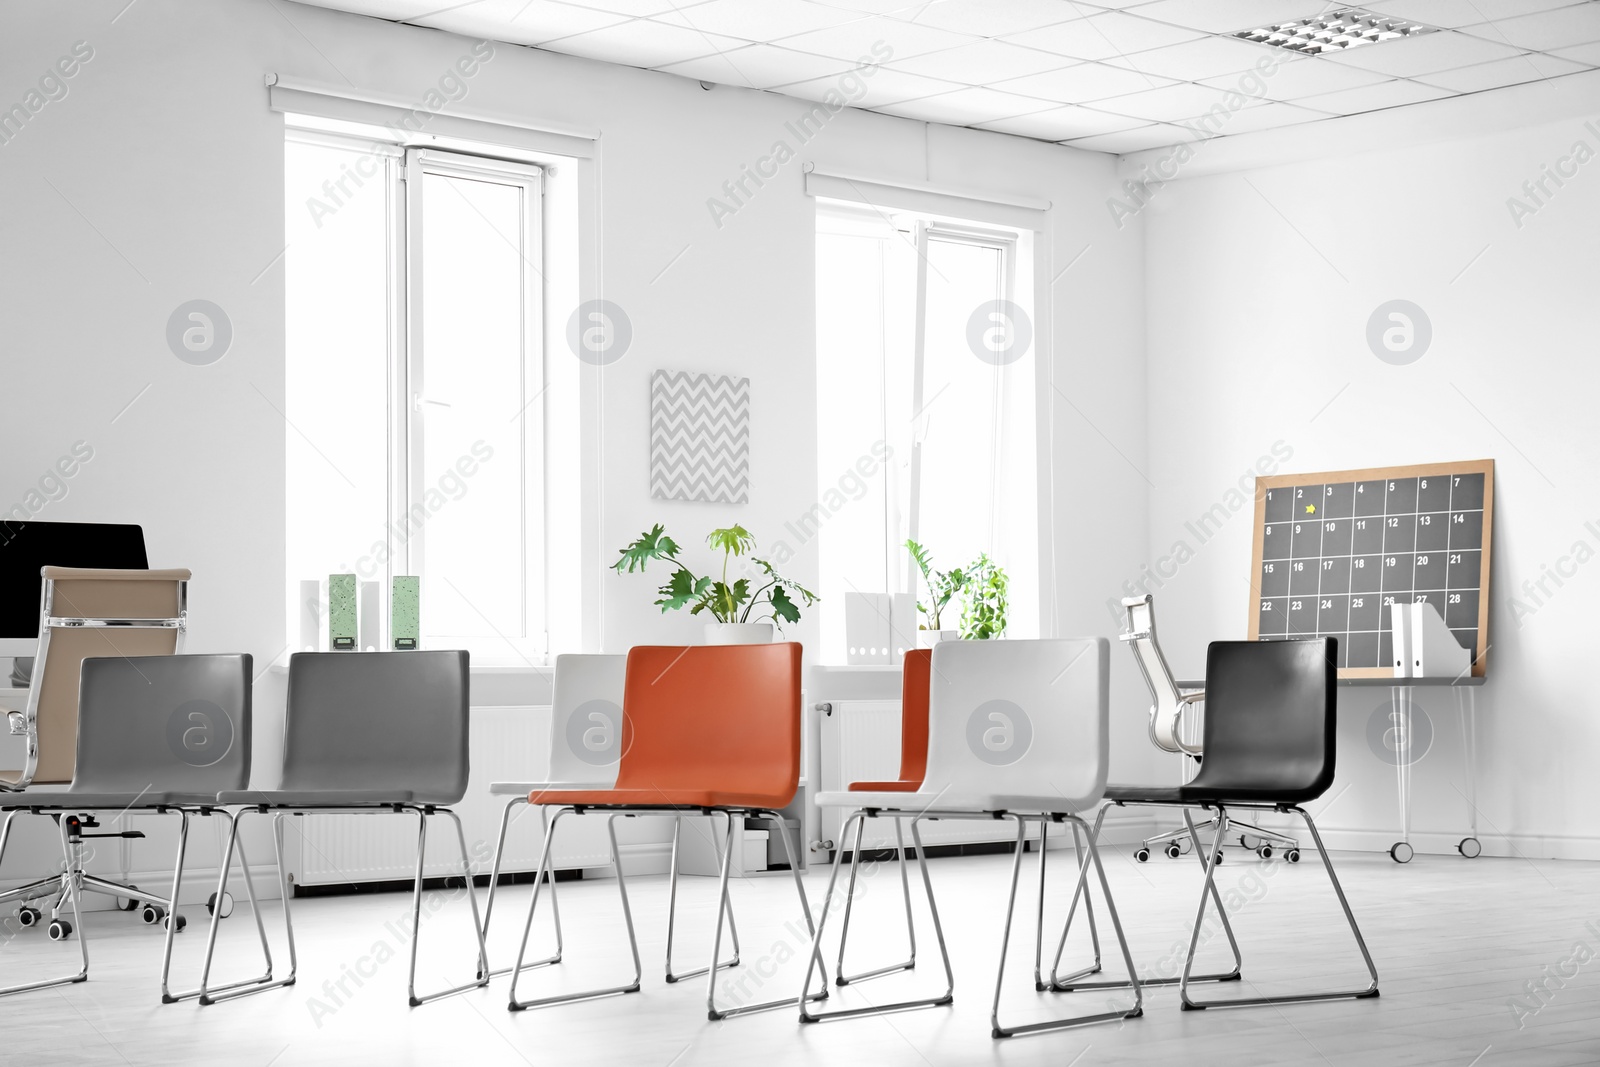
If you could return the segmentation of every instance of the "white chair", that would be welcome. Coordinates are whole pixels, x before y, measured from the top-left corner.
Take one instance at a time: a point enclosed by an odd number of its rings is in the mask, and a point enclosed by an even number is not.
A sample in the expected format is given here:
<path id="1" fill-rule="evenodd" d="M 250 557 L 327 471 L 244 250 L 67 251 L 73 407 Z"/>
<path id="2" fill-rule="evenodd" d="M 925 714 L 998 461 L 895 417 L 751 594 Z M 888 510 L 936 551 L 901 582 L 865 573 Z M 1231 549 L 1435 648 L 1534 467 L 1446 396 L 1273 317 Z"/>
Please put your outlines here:
<path id="1" fill-rule="evenodd" d="M 1142 1015 L 1142 993 L 1099 855 L 1096 837 L 1081 816 L 1098 805 L 1104 789 L 1108 764 L 1109 642 L 1099 638 L 943 642 L 934 647 L 931 671 L 928 764 L 924 782 L 917 792 L 827 792 L 817 796 L 818 805 L 855 808 L 843 826 L 840 840 L 847 838 L 851 822 L 880 816 L 908 820 L 946 974 L 946 989 L 940 996 L 818 1014 L 807 1006 L 826 920 L 844 852 L 836 857 L 798 1004 L 802 1021 L 868 1015 L 950 1003 L 955 982 L 918 828 L 924 818 L 1010 819 L 1018 825 L 991 1016 L 991 1035 L 997 1038 Z M 1083 833 L 1089 854 L 1078 870 L 1077 885 L 1081 891 L 1093 866 L 1136 994 L 1131 1008 L 1007 1027 L 1000 1022 L 1000 1003 L 1028 824 L 1039 824 L 1040 900 L 1035 943 L 1035 990 L 1047 989 L 1040 973 L 1048 831 L 1052 824 L 1067 823 Z"/>
<path id="2" fill-rule="evenodd" d="M 1154 701 L 1150 709 L 1149 732 L 1152 743 L 1164 752 L 1186 755 L 1195 761 L 1188 769 L 1197 767 L 1203 753 L 1201 739 L 1205 690 L 1180 691 L 1158 643 L 1152 595 L 1123 599 L 1127 628 L 1119 638 L 1130 646 Z M 1249 832 L 1240 836 L 1239 846 L 1251 849 L 1264 859 L 1271 859 L 1274 843 L 1286 849 L 1286 859 L 1298 863 L 1300 846 L 1296 838 L 1246 822 L 1232 821 L 1232 825 Z M 1135 860 L 1147 862 L 1153 846 L 1163 846 L 1170 859 L 1182 855 L 1182 839 L 1191 837 L 1191 829 L 1187 826 L 1147 838 L 1135 853 Z M 1215 819 L 1208 819 L 1192 828 L 1198 830 L 1215 829 Z M 1246 843 L 1251 836 L 1258 841 L 1254 846 Z"/>
<path id="3" fill-rule="evenodd" d="M 531 792 L 580 789 L 611 789 L 616 783 L 624 737 L 622 706 L 625 686 L 627 655 L 565 654 L 556 657 L 553 683 L 549 780 L 497 781 L 490 784 L 490 795 L 507 797 L 495 849 L 484 916 L 486 936 L 493 910 L 508 829 L 515 809 L 528 804 Z M 678 974 L 671 970 L 682 818 L 675 818 L 669 876 L 669 907 L 666 952 L 666 982 L 672 983 L 706 973 L 706 967 Z M 547 958 L 524 963 L 524 970 L 561 963 L 564 946 L 559 908 L 553 874 L 549 885 L 557 951 Z M 723 966 L 736 966 L 739 962 L 738 932 L 729 915 L 733 957 Z M 540 808 L 541 836 L 548 830 L 548 811 Z M 510 973 L 510 967 L 492 970 L 491 977 Z"/>

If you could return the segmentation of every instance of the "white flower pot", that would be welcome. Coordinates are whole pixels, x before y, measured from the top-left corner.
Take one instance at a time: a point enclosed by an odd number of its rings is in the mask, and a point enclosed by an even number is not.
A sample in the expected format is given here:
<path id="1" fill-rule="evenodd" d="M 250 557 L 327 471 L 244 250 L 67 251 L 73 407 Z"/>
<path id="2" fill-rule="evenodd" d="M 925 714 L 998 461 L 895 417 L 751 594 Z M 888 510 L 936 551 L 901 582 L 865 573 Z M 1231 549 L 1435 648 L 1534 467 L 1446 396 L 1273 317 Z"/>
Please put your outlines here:
<path id="1" fill-rule="evenodd" d="M 774 625 L 770 623 L 707 623 L 705 643 L 709 645 L 730 645 L 771 643 L 774 638 Z"/>
<path id="2" fill-rule="evenodd" d="M 954 629 L 943 629 L 939 630 L 918 630 L 918 648 L 930 648 L 942 641 L 951 641 L 959 639 L 959 631 Z"/>

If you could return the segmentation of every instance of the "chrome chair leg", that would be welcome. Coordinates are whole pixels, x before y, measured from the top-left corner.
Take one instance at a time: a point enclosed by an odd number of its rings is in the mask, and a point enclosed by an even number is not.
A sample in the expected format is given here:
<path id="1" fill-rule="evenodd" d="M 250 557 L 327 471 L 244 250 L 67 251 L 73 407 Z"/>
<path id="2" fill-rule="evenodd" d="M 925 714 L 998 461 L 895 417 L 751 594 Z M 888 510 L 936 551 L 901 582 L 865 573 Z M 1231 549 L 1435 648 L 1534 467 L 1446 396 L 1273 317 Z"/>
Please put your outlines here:
<path id="1" fill-rule="evenodd" d="M 483 925 L 477 903 L 470 855 L 459 816 L 449 808 L 411 807 L 419 816 L 418 852 L 413 897 L 413 920 L 408 979 L 408 1002 L 412 1008 L 472 989 L 488 986 L 490 979 Z M 425 859 L 427 821 L 430 815 L 442 815 L 451 819 L 455 826 L 461 855 L 464 889 L 469 903 L 478 949 L 476 978 L 472 981 L 420 996 L 416 992 L 416 971 L 421 929 L 421 905 Z"/>
<path id="2" fill-rule="evenodd" d="M 1078 1026 L 1097 1022 L 1140 1017 L 1142 1013 L 1143 992 L 1100 858 L 1094 832 L 1089 832 L 1087 838 L 1089 860 L 1098 875 L 1103 894 L 1129 977 L 1127 984 L 1134 990 L 1135 1000 L 1132 1008 L 1008 1027 L 1002 1025 L 998 1016 L 1020 877 L 1027 822 L 1032 818 L 1046 824 L 1053 817 L 1006 815 L 1017 822 L 1018 827 L 1011 880 L 991 1014 L 991 1035 L 996 1039 Z M 1076 815 L 1061 816 L 1074 821 L 1088 831 L 1088 827 Z M 1086 866 L 1080 873 L 1080 879 L 1086 872 Z"/>
<path id="3" fill-rule="evenodd" d="M 707 973 L 707 966 L 681 972 L 673 972 L 673 948 L 675 928 L 677 889 L 679 877 L 679 847 L 682 816 L 675 817 L 669 872 L 669 905 L 665 959 L 665 981 L 670 984 L 694 978 Z M 723 968 L 737 967 L 740 963 L 741 953 L 736 923 L 731 909 L 728 918 L 731 937 L 732 958 L 721 964 Z M 713 846 L 717 853 L 717 862 L 721 866 L 721 851 L 716 842 L 716 836 L 713 832 Z M 728 819 L 731 827 L 732 816 L 724 812 L 724 816 Z"/>
<path id="4" fill-rule="evenodd" d="M 848 939 L 852 906 L 854 900 L 864 821 L 858 824 L 855 848 L 852 854 L 851 871 L 847 890 L 845 908 L 841 924 L 841 936 L 835 980 L 836 985 L 843 986 L 915 968 L 916 944 L 905 843 L 901 819 L 893 817 L 896 834 L 899 872 L 901 881 L 909 946 L 908 958 L 902 963 L 888 965 L 853 975 L 846 975 L 844 971 L 844 959 Z"/>
<path id="5" fill-rule="evenodd" d="M 721 868 L 718 914 L 707 983 L 707 1012 L 710 1022 L 771 1009 L 793 1003 L 789 997 L 759 1003 L 719 1009 L 715 1000 L 717 974 L 721 966 L 717 961 L 720 955 L 723 919 L 732 917 L 729 883 L 731 869 L 733 821 L 730 814 Z M 782 840 L 796 891 L 800 901 L 808 932 L 813 942 L 812 962 L 823 969 L 823 990 L 810 998 L 819 1001 L 828 997 L 826 971 L 816 944 L 817 925 L 814 921 L 793 847 L 781 814 L 770 811 L 748 811 L 742 816 L 766 820 Z"/>
<path id="6" fill-rule="evenodd" d="M 529 804 L 527 796 L 517 796 L 511 798 L 506 804 L 501 821 L 493 859 L 484 914 L 484 933 L 486 939 L 492 915 L 503 858 L 504 848 L 513 809 L 519 805 L 525 806 Z M 530 969 L 558 964 L 562 961 L 564 946 L 558 899 L 552 872 L 551 901 L 557 949 L 553 955 L 539 960 L 526 962 L 525 966 Z M 509 967 L 489 970 L 491 978 L 509 973 Z M 541 807 L 540 812 L 542 822 L 548 827 L 548 815 Z"/>
<path id="7" fill-rule="evenodd" d="M 175 994 L 170 991 L 170 975 L 176 925 L 170 918 L 177 913 L 176 903 L 180 898 L 182 879 L 186 858 L 186 846 L 192 812 L 186 809 L 176 809 L 182 818 L 171 893 L 173 904 L 165 932 L 161 978 L 161 1003 L 168 1004 L 199 997 L 201 992 L 200 988 Z M 270 981 L 273 971 L 271 952 L 242 839 L 238 844 L 241 867 L 245 875 L 245 889 L 257 929 L 265 963 L 265 973 L 258 978 L 248 979 L 217 988 L 212 992 L 223 992 L 255 985 Z M 222 808 L 209 813 L 233 822 L 232 817 Z M 217 898 L 219 913 L 221 896 L 225 890 L 226 880 L 225 876 Z"/>
<path id="8" fill-rule="evenodd" d="M 629 943 L 635 969 L 632 981 L 625 985 L 519 1001 L 516 996 L 518 984 L 526 968 L 524 962 L 527 946 L 545 875 L 550 869 L 552 842 L 560 818 L 575 811 L 572 807 L 561 807 L 549 818 L 538 874 L 536 878 L 516 963 L 513 968 L 507 1010 L 517 1011 L 554 1004 L 638 992 L 642 976 L 642 965 L 614 827 L 615 815 L 608 820 L 608 832 Z"/>
<path id="9" fill-rule="evenodd" d="M 241 809 L 230 817 L 224 809 L 218 809 L 216 814 L 229 819 L 231 824 L 222 859 L 216 893 L 219 903 L 226 892 L 235 850 L 239 851 L 246 884 L 246 891 L 256 915 L 257 927 L 267 965 L 265 975 L 212 987 L 210 977 L 223 908 L 218 907 L 212 912 L 200 984 L 196 990 L 173 995 L 174 1001 L 196 996 L 200 1005 L 206 1006 L 271 989 L 295 985 L 295 950 L 290 912 L 290 899 L 292 892 L 288 886 L 283 865 L 278 823 L 274 822 L 274 840 L 280 887 L 283 893 L 283 903 L 291 966 L 289 976 L 274 979 L 270 951 L 258 902 L 240 837 L 244 816 L 251 809 Z"/>
<path id="10" fill-rule="evenodd" d="M 1182 1010 L 1200 1010 L 1208 1008 L 1293 1003 L 1338 999 L 1364 999 L 1378 997 L 1378 975 L 1371 956 L 1321 838 L 1309 813 L 1299 806 L 1288 806 L 1277 810 L 1298 815 L 1305 823 L 1323 863 L 1371 978 L 1365 989 L 1204 1001 L 1194 1001 L 1188 994 L 1190 976 L 1207 907 L 1207 895 L 1202 893 L 1183 973 L 1179 987 Z M 1212 854 L 1207 857 L 1206 887 L 1213 890 L 1217 858 L 1216 853 L 1230 821 L 1226 810 L 1219 806 L 1217 812 L 1219 828 Z"/>
<path id="11" fill-rule="evenodd" d="M 73 854 L 75 850 L 69 843 L 64 820 L 57 819 L 64 866 L 62 875 L 49 881 L 60 885 L 72 908 L 72 924 L 80 945 L 81 965 L 78 973 L 0 988 L 0 996 L 82 982 L 87 979 L 89 970 L 89 955 L 87 945 L 87 932 L 83 925 L 79 908 L 80 891 L 75 876 L 75 871 L 81 867 L 81 858 Z M 0 862 L 3 862 L 4 852 L 9 839 L 12 822 L 18 811 L 7 812 L 3 825 L 0 829 Z M 26 890 L 33 888 L 29 886 L 20 888 Z M 34 899 L 27 897 L 15 899 Z"/>
<path id="12" fill-rule="evenodd" d="M 1059 969 L 1066 942 L 1075 914 L 1079 896 L 1083 895 L 1093 934 L 1094 929 L 1092 903 L 1084 891 L 1087 869 L 1083 868 L 1059 943 L 1048 988 L 1060 993 L 1094 989 L 1127 988 L 1129 983 L 1118 980 L 1086 982 L 1078 980 L 1100 970 L 1100 952 L 1097 935 L 1094 941 L 1094 966 L 1063 976 L 1059 975 Z M 1222 982 L 1240 980 L 1242 968 L 1242 956 L 1219 892 L 1213 886 L 1211 895 L 1215 903 L 1235 962 L 1230 971 L 1193 976 L 1190 980 L 1196 982 Z M 1193 846 L 1192 850 L 1204 870 L 1206 861 L 1197 828 L 1189 811 L 1185 810 L 1184 815 Z M 1145 986 L 1179 984 L 1181 975 L 1151 975 L 1147 973 L 1138 980 Z M 1102 808 L 1096 820 L 1093 832 L 1097 835 L 1110 808 L 1109 804 Z"/>
<path id="13" fill-rule="evenodd" d="M 805 1023 L 870 1015 L 878 1015 L 924 1007 L 946 1006 L 953 1001 L 953 972 L 926 862 L 926 856 L 919 829 L 920 817 L 911 817 L 911 831 L 919 868 L 928 901 L 946 978 L 946 990 L 938 996 L 867 1007 L 843 1009 L 827 1012 L 811 1012 L 806 1002 L 820 999 L 826 992 L 826 976 L 824 971 L 822 995 L 810 994 L 813 974 L 821 961 L 821 945 L 844 854 L 842 849 L 837 852 L 813 937 L 811 954 L 797 1004 L 801 1022 Z M 857 811 L 847 818 L 841 829 L 840 842 L 847 840 L 852 820 L 859 823 L 869 817 L 866 811 Z M 911 917 L 908 905 L 908 923 Z"/>

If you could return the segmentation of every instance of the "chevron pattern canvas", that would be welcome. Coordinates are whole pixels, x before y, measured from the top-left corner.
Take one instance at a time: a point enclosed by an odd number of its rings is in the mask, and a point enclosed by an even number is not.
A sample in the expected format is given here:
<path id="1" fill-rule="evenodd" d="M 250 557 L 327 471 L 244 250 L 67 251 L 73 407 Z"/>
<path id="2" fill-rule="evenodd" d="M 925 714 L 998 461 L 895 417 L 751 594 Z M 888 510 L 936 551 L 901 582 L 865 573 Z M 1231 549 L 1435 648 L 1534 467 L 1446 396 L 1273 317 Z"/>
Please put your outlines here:
<path id="1" fill-rule="evenodd" d="M 651 378 L 651 494 L 654 499 L 743 504 L 748 502 L 749 476 L 749 378 L 657 370 Z"/>

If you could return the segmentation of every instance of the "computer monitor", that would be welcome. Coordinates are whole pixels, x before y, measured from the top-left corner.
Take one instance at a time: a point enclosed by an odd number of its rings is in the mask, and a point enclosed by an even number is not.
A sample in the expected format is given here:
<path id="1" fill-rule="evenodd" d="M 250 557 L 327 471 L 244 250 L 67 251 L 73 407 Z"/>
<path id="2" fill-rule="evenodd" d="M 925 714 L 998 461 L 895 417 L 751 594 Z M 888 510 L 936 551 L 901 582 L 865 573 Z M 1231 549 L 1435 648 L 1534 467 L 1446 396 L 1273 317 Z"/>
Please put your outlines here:
<path id="1" fill-rule="evenodd" d="M 142 528 L 133 524 L 82 523 L 0 520 L 0 657 L 33 657 L 37 642 L 41 596 L 41 569 L 45 566 L 58 566 L 112 569 L 148 569 L 148 563 Z"/>

